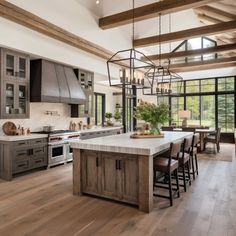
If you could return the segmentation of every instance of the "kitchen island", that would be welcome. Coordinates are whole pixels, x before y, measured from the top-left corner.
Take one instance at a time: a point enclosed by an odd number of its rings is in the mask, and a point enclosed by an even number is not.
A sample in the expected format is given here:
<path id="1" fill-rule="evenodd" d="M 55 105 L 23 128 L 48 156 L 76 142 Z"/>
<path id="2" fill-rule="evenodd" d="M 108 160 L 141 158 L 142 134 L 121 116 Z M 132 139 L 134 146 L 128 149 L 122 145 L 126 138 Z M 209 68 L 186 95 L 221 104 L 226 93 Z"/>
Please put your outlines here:
<path id="1" fill-rule="evenodd" d="M 76 141 L 72 141 L 70 144 L 73 149 L 74 160 L 73 163 L 73 191 L 74 195 L 88 194 L 132 204 L 137 205 L 141 211 L 147 212 L 151 212 L 153 208 L 153 157 L 169 148 L 171 142 L 175 142 L 188 137 L 194 133 L 188 132 L 164 132 L 164 138 L 138 139 L 131 139 L 130 137 L 131 133 L 116 135 L 88 140 Z"/>

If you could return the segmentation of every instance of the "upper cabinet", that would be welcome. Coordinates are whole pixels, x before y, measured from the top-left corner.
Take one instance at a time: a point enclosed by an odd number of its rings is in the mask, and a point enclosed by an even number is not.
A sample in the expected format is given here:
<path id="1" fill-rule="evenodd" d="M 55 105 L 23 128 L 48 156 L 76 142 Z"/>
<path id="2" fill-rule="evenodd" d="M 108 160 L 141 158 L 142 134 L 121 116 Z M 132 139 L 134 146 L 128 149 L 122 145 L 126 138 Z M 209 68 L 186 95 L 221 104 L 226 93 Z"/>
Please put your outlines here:
<path id="1" fill-rule="evenodd" d="M 30 61 L 29 56 L 20 53 L 5 49 L 1 49 L 1 76 L 0 80 L 1 86 L 0 94 L 1 92 L 0 108 L 1 106 L 0 113 L 0 118 L 3 119 L 26 118 L 29 118 L 29 63 Z"/>
<path id="2" fill-rule="evenodd" d="M 93 110 L 94 90 L 94 73 L 92 72 L 81 69 L 75 69 L 74 71 L 78 79 L 80 85 L 83 91 L 86 96 L 86 102 L 83 104 L 76 106 L 77 105 L 72 105 L 71 108 L 71 117 L 92 117 L 93 115 Z"/>

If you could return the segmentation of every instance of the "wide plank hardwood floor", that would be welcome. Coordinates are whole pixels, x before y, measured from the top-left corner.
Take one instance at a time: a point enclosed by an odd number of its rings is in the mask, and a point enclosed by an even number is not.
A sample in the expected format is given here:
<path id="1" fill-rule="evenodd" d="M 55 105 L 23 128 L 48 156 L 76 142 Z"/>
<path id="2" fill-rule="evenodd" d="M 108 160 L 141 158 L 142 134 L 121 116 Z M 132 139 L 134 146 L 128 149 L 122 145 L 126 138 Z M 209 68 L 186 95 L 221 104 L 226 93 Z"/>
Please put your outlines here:
<path id="1" fill-rule="evenodd" d="M 155 209 L 149 214 L 141 213 L 137 208 L 112 202 L 86 196 L 78 197 L 72 195 L 72 165 L 70 164 L 47 170 L 34 173 L 16 178 L 11 182 L 0 181 L 0 236 L 54 236 L 105 235 L 165 236 L 169 235 L 180 236 L 187 236 L 191 235 L 196 236 L 206 235 L 217 236 L 236 236 L 236 163 L 233 157 L 233 162 L 229 162 L 208 160 L 200 160 L 199 163 L 200 174 L 189 189 L 187 193 L 181 192 L 181 198 L 175 199 L 173 207 L 169 207 L 169 201 L 164 199 L 155 198 Z M 235 146 L 230 146 L 231 151 Z"/>

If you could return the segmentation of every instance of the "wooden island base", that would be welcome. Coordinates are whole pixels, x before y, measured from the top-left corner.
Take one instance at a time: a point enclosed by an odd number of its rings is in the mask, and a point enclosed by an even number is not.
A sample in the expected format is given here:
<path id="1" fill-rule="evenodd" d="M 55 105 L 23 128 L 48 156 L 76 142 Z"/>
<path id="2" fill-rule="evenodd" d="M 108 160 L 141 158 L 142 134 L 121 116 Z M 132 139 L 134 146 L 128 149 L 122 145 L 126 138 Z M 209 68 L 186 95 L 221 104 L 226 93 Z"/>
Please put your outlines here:
<path id="1" fill-rule="evenodd" d="M 75 149 L 73 151 L 74 158 L 73 167 L 73 191 L 74 195 L 81 195 L 84 193 L 102 197 L 123 202 L 137 205 L 140 210 L 148 213 L 152 211 L 153 207 L 153 158 L 150 156 L 144 156 L 128 154 L 103 152 L 87 150 Z"/>

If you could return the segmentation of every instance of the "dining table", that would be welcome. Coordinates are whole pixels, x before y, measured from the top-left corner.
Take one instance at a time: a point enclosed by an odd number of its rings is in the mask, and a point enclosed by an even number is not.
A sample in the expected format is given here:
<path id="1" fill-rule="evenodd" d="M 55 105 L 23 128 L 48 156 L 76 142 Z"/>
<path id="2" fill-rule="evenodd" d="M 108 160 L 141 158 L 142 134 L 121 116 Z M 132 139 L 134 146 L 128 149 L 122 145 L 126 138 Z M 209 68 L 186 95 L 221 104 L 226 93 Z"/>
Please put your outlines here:
<path id="1" fill-rule="evenodd" d="M 196 131 L 194 132 L 199 134 L 200 141 L 199 142 L 199 150 L 200 152 L 204 151 L 204 139 L 207 135 L 212 134 L 213 134 L 217 131 L 213 128 L 197 128 L 194 130 Z M 182 131 L 182 128 L 174 128 L 173 131 Z"/>
<path id="2" fill-rule="evenodd" d="M 200 143 L 198 144 L 200 144 L 199 148 L 201 152 L 204 151 L 204 139 L 207 135 L 212 134 L 213 134 L 217 131 L 213 128 L 209 128 L 205 129 L 197 129 L 196 128 L 195 133 L 199 133 L 200 137 L 199 135 L 200 139 Z"/>

